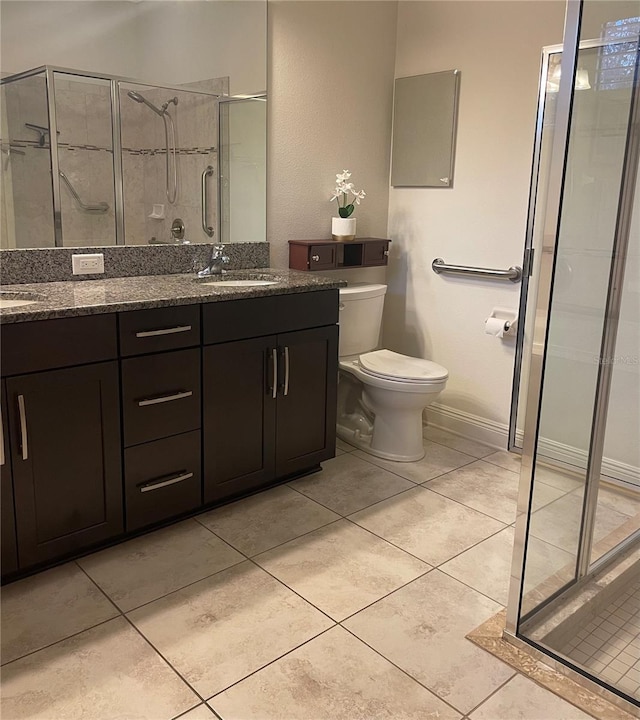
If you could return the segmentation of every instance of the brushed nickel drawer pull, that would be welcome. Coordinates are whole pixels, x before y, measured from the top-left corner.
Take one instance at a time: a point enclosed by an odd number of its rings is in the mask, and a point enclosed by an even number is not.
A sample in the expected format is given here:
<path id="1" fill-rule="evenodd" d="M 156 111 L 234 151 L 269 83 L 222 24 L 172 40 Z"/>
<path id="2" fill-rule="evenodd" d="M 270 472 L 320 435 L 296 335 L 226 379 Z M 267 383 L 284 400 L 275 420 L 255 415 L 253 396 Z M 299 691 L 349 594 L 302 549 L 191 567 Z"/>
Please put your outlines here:
<path id="1" fill-rule="evenodd" d="M 141 493 L 152 491 L 184 481 L 193 477 L 194 473 L 191 472 L 181 471 L 178 475 L 164 479 L 153 480 L 140 485 L 139 488 Z"/>
<path id="2" fill-rule="evenodd" d="M 23 461 L 28 460 L 28 440 L 27 429 L 26 414 L 24 396 L 19 394 L 17 399 L 18 403 L 20 424 L 21 448 L 21 453 Z"/>
<path id="3" fill-rule="evenodd" d="M 272 352 L 272 373 L 273 371 L 272 380 L 272 398 L 275 399 L 277 395 L 278 375 L 278 366 L 277 349 L 273 347 Z"/>
<path id="4" fill-rule="evenodd" d="M 138 401 L 138 405 L 141 407 L 164 403 L 193 396 L 193 391 L 181 391 L 176 393 L 149 398 Z"/>
<path id="5" fill-rule="evenodd" d="M 186 325 L 184 326 L 179 326 L 161 329 L 145 331 L 136 332 L 136 338 L 142 338 L 166 335 L 190 331 L 192 330 L 192 325 Z"/>
<path id="6" fill-rule="evenodd" d="M 4 435 L 3 420 L 1 410 L 0 411 L 0 466 L 5 465 L 5 450 Z"/>
<path id="7" fill-rule="evenodd" d="M 285 371 L 284 386 L 283 395 L 287 397 L 289 390 L 290 369 L 289 350 L 288 346 L 285 346 L 284 351 Z"/>

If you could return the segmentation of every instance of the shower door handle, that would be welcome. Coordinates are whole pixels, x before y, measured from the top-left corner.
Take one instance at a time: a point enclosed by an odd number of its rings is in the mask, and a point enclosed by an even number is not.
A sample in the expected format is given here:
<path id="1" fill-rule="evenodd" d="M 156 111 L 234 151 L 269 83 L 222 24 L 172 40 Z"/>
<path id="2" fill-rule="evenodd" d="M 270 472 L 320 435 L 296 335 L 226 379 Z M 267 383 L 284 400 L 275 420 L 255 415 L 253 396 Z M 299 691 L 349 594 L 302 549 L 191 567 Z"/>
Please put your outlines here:
<path id="1" fill-rule="evenodd" d="M 201 185 L 201 197 L 202 219 L 202 228 L 206 235 L 210 237 L 214 236 L 214 228 L 207 224 L 208 209 L 207 192 L 207 177 L 214 174 L 214 167 L 210 165 L 202 172 Z"/>

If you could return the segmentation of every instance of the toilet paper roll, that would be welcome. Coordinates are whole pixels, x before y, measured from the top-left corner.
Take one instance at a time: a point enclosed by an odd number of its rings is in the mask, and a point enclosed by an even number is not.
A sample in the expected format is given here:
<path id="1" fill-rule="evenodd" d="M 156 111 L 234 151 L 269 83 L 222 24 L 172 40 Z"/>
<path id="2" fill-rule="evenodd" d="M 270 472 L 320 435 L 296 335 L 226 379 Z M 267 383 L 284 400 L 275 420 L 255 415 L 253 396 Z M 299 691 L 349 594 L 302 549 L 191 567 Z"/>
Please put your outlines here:
<path id="1" fill-rule="evenodd" d="M 505 321 L 506 320 L 494 317 L 488 317 L 485 322 L 485 332 L 486 334 L 501 338 L 504 336 L 505 330 Z"/>

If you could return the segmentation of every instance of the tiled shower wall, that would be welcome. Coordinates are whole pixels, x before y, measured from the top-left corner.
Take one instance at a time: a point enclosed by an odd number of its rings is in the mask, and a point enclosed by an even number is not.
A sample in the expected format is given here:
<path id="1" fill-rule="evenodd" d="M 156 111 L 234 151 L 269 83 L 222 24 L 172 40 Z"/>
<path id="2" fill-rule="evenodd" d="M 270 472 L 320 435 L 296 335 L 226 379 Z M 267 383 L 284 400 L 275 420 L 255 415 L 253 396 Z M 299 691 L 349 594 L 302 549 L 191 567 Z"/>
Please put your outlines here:
<path id="1" fill-rule="evenodd" d="M 165 165 L 166 161 L 164 127 L 162 119 L 146 106 L 135 102 L 126 95 L 131 86 L 121 89 L 122 140 L 125 205 L 125 235 L 127 244 L 148 244 L 152 238 L 167 242 L 171 241 L 170 228 L 174 219 L 181 218 L 185 226 L 185 240 L 192 242 L 214 242 L 218 237 L 209 238 L 202 229 L 201 186 L 202 173 L 210 164 L 214 169 L 214 174 L 207 182 L 208 225 L 217 228 L 218 196 L 216 184 L 218 156 L 217 151 L 218 132 L 216 99 L 208 95 L 143 87 L 136 87 L 148 100 L 158 107 L 171 98 L 178 97 L 178 105 L 169 105 L 169 111 L 174 120 L 176 132 L 178 193 L 175 203 L 169 204 L 165 191 Z M 222 94 L 228 82 L 226 78 L 207 82 L 203 89 Z M 154 205 L 163 205 L 164 219 L 150 217 Z"/>
<path id="2" fill-rule="evenodd" d="M 216 99 L 208 95 L 131 85 L 121 90 L 122 132 L 126 244 L 148 244 L 152 238 L 171 242 L 170 229 L 173 218 L 182 218 L 186 228 L 185 239 L 191 242 L 216 242 L 218 237 L 209 238 L 201 227 L 201 175 L 209 164 L 215 171 L 208 181 L 208 224 L 217 229 L 217 141 L 218 135 Z M 84 203 L 108 203 L 107 212 L 82 210 L 65 184 L 61 181 L 62 222 L 64 245 L 68 247 L 104 246 L 115 244 L 115 214 L 113 156 L 109 82 L 56 74 L 55 87 L 58 130 L 59 164 Z M 2 86 L 2 123 L 1 248 L 54 247 L 53 214 L 49 137 L 40 147 L 37 133 L 25 127 L 26 122 L 48 127 L 47 100 L 44 76 L 36 76 Z M 170 205 L 165 194 L 165 141 L 163 120 L 149 108 L 128 98 L 127 91 L 133 86 L 157 107 L 174 95 L 179 98 L 178 106 L 168 106 L 176 127 L 178 190 L 176 202 Z M 199 89 L 220 94 L 228 92 L 228 77 L 199 82 Z M 165 220 L 149 218 L 156 203 L 164 206 Z"/>

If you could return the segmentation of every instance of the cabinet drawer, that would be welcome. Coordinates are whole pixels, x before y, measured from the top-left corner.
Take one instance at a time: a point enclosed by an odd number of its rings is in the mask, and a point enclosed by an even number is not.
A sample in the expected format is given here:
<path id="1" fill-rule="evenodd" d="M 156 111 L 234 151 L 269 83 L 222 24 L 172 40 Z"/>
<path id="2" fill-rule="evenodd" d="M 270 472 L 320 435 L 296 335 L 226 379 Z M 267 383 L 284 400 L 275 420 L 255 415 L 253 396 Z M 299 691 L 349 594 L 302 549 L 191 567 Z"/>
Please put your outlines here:
<path id="1" fill-rule="evenodd" d="M 315 246 L 309 246 L 308 251 L 308 268 L 311 270 L 324 270 L 331 269 L 336 267 L 336 246 L 332 245 L 319 245 Z"/>
<path id="2" fill-rule="evenodd" d="M 117 339 L 115 314 L 66 318 L 18 323 L 1 326 L 1 361 L 2 375 L 14 375 L 103 361 L 117 358 Z"/>
<path id="3" fill-rule="evenodd" d="M 197 346 L 200 342 L 200 305 L 195 305 L 151 309 L 121 313 L 118 318 L 119 324 L 120 350 L 122 356 L 129 356 Z"/>
<path id="4" fill-rule="evenodd" d="M 203 344 L 217 343 L 263 336 L 303 329 L 336 324 L 338 320 L 339 291 L 335 289 L 243 299 L 226 302 L 216 302 L 203 305 Z"/>
<path id="5" fill-rule="evenodd" d="M 363 257 L 362 264 L 365 266 L 382 265 L 386 265 L 388 261 L 388 242 L 380 241 L 382 242 L 369 242 L 363 244 Z"/>
<path id="6" fill-rule="evenodd" d="M 201 444 L 200 431 L 199 430 L 129 448 L 125 452 L 125 485 L 126 529 L 132 531 L 190 511 L 199 507 L 202 502 L 201 468 L 200 451 Z"/>
<path id="7" fill-rule="evenodd" d="M 197 429 L 200 425 L 200 348 L 185 350 L 122 360 L 122 380 L 124 445 L 129 446 Z"/>

